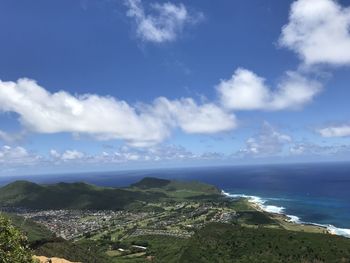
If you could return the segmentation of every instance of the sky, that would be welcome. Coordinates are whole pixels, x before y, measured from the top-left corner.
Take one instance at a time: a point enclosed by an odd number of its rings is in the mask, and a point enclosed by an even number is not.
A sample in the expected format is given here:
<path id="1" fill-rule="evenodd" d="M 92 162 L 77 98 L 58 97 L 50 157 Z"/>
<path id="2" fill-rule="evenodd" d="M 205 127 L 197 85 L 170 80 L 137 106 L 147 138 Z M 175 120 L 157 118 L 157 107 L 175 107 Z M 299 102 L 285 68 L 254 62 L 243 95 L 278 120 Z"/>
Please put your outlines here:
<path id="1" fill-rule="evenodd" d="M 349 161 L 350 145 L 350 31 L 350 1 L 316 0 L 281 1 L 277 0 L 224 0 L 219 3 L 207 0 L 178 1 L 144 0 L 40 0 L 34 1 L 2 0 L 0 7 L 0 175 L 10 175 L 167 167 L 275 163 Z"/>

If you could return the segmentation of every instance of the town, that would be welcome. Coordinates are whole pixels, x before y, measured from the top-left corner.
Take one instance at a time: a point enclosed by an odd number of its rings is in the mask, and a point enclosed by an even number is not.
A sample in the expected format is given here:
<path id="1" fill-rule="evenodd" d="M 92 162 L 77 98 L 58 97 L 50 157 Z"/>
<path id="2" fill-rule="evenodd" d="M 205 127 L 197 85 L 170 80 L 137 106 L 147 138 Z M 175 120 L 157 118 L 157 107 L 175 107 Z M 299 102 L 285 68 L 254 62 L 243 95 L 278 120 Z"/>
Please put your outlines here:
<path id="1" fill-rule="evenodd" d="M 131 236 L 146 235 L 163 235 L 187 238 L 193 234 L 195 229 L 201 227 L 208 222 L 232 222 L 236 216 L 236 210 L 209 203 L 190 201 L 184 201 L 173 204 L 172 202 L 166 202 L 150 204 L 143 204 L 143 211 L 135 211 L 135 209 L 117 211 L 109 210 L 94 211 L 90 210 L 38 210 L 19 208 L 1 208 L 2 211 L 15 213 L 25 218 L 30 219 L 45 226 L 57 236 L 69 240 L 78 240 L 84 238 L 98 239 L 107 236 L 112 240 L 122 240 Z"/>

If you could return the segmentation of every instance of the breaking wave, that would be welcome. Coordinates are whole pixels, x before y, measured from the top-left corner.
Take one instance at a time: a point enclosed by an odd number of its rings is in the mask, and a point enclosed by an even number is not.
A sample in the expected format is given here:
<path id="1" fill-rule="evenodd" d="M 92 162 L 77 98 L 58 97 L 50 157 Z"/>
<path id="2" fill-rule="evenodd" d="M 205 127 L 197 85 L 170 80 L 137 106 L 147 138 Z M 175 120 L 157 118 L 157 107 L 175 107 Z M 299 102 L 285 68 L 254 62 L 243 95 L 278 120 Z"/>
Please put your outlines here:
<path id="1" fill-rule="evenodd" d="M 329 233 L 332 234 L 342 236 L 349 238 L 350 238 L 350 229 L 340 228 L 333 226 L 335 225 L 328 224 L 328 225 L 302 221 L 298 216 L 285 214 L 285 207 L 280 206 L 268 205 L 266 203 L 267 201 L 272 200 L 282 200 L 277 198 L 272 198 L 264 199 L 260 197 L 251 195 L 239 194 L 233 194 L 223 191 L 222 190 L 222 194 L 231 198 L 245 198 L 251 203 L 259 207 L 260 209 L 269 213 L 279 214 L 287 216 L 289 222 L 292 222 L 298 224 L 306 224 L 318 226 L 326 228 Z"/>

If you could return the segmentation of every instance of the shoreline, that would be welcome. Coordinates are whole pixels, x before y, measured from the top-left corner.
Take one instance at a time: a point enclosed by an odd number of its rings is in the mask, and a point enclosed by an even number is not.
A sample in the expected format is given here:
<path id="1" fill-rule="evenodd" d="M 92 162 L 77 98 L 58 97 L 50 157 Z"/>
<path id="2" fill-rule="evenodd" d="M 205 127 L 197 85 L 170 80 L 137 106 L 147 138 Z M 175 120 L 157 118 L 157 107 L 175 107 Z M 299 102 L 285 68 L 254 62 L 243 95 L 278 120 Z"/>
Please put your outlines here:
<path id="1" fill-rule="evenodd" d="M 341 236 L 348 238 L 350 238 L 350 229 L 339 228 L 331 224 L 327 225 L 310 222 L 304 222 L 297 216 L 284 213 L 285 208 L 271 205 L 265 205 L 266 200 L 257 196 L 253 196 L 242 194 L 231 194 L 226 192 L 223 190 L 220 192 L 225 196 L 231 198 L 241 198 L 246 199 L 253 209 L 257 210 L 264 213 L 268 214 L 268 216 L 277 221 L 284 229 L 288 230 L 297 231 L 301 231 L 327 234 Z"/>

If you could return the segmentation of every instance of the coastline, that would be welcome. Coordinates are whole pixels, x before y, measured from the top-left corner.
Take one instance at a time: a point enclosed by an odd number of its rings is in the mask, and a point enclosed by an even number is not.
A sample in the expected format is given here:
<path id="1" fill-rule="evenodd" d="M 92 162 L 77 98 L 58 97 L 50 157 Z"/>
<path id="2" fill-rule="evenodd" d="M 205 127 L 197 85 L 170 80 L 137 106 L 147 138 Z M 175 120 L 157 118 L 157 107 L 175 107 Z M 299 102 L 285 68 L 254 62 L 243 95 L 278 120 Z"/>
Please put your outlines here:
<path id="1" fill-rule="evenodd" d="M 296 231 L 302 231 L 307 232 L 328 234 L 342 236 L 350 239 L 350 229 L 338 228 L 330 224 L 329 225 L 321 224 L 310 222 L 304 222 L 297 216 L 293 215 L 289 215 L 284 212 L 285 208 L 271 205 L 266 205 L 266 200 L 263 199 L 257 196 L 254 196 L 242 194 L 231 194 L 226 192 L 223 190 L 220 192 L 225 196 L 231 198 L 241 198 L 246 199 L 248 204 L 254 209 L 266 214 L 271 218 L 279 223 L 280 226 L 287 230 Z"/>

